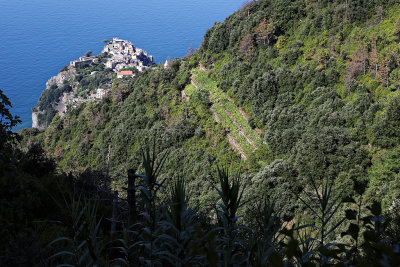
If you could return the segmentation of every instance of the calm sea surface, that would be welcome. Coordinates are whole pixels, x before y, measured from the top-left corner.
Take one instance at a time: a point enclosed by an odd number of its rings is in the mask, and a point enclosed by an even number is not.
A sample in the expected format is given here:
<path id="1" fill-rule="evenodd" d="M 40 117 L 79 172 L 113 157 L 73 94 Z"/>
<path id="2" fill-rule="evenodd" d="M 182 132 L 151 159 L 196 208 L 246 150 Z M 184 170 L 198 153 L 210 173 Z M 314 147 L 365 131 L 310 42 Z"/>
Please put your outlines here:
<path id="1" fill-rule="evenodd" d="M 205 32 L 215 21 L 222 21 L 233 12 L 239 8 L 243 0 L 117 0 L 110 1 L 100 0 L 0 0 L 0 87 L 10 99 L 13 105 L 12 113 L 21 117 L 23 123 L 14 130 L 31 127 L 31 108 L 36 105 L 38 99 L 45 86 L 46 81 L 52 76 L 56 75 L 63 66 L 90 50 L 97 54 L 102 50 L 103 46 L 102 40 L 117 37 L 128 40 L 155 57 L 155 62 L 163 62 L 168 57 L 183 57 L 191 43 L 198 48 Z"/>

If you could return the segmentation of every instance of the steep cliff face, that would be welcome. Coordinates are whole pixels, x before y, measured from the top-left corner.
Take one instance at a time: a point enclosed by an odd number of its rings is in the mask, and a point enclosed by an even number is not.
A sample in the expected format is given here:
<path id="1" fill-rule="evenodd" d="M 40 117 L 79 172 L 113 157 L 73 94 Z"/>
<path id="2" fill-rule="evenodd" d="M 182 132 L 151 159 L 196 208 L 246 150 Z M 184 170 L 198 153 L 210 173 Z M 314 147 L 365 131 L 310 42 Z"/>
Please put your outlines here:
<path id="1" fill-rule="evenodd" d="M 43 112 L 37 111 L 32 111 L 32 128 L 36 128 L 40 130 L 44 130 L 46 129 L 45 125 L 40 124 L 38 116 L 40 115 L 38 114 L 43 114 Z"/>
<path id="2" fill-rule="evenodd" d="M 71 81 L 75 79 L 76 73 L 75 67 L 68 66 L 63 69 L 56 75 L 52 77 L 46 82 L 46 86 L 45 90 L 41 94 L 40 100 L 48 100 L 45 102 L 49 105 L 46 112 L 46 108 L 44 105 L 40 105 L 40 101 L 32 110 L 32 128 L 36 128 L 40 130 L 46 129 L 48 125 L 48 121 L 44 118 L 47 114 L 49 109 L 53 110 L 61 115 L 65 114 L 65 109 L 61 109 L 60 107 L 66 107 L 63 103 L 63 97 L 64 91 L 67 91 L 70 87 Z M 61 96 L 55 97 L 61 93 Z M 62 90 L 61 92 L 60 87 Z"/>
<path id="3" fill-rule="evenodd" d="M 57 75 L 50 78 L 46 83 L 46 90 L 50 89 L 51 86 L 55 84 L 57 87 L 61 87 L 64 83 L 66 81 L 68 81 L 75 77 L 76 72 L 74 68 L 68 67 L 67 70 L 60 71 Z"/>
<path id="4" fill-rule="evenodd" d="M 48 119 L 45 117 L 53 116 L 57 113 L 62 116 L 65 112 L 65 108 L 59 108 L 61 107 L 65 107 L 65 104 L 63 104 L 63 94 L 71 90 L 71 85 L 77 85 L 73 81 L 76 75 L 76 69 L 71 66 L 63 68 L 58 74 L 50 78 L 46 83 L 46 89 L 42 93 L 39 99 L 39 103 L 32 109 L 32 128 L 36 128 L 40 130 L 46 129 L 49 123 Z"/>

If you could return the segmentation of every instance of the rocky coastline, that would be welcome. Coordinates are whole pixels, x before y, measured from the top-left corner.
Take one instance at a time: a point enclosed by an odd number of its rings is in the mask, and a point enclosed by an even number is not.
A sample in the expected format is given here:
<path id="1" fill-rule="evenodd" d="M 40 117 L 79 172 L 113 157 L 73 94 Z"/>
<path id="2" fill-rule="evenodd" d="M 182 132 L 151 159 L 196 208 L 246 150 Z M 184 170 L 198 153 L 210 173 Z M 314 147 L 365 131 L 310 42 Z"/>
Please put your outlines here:
<path id="1" fill-rule="evenodd" d="M 36 128 L 40 130 L 45 130 L 51 122 L 52 118 L 57 114 L 63 118 L 67 111 L 89 101 L 100 101 L 111 94 L 114 79 L 122 79 L 126 77 L 133 77 L 138 73 L 154 67 L 155 63 L 153 57 L 144 50 L 136 47 L 129 41 L 120 39 L 115 37 L 111 40 L 102 41 L 106 43 L 101 53 L 95 57 L 89 52 L 75 60 L 71 61 L 69 65 L 60 70 L 58 74 L 50 78 L 46 83 L 46 88 L 42 93 L 36 106 L 32 108 L 32 128 Z"/>

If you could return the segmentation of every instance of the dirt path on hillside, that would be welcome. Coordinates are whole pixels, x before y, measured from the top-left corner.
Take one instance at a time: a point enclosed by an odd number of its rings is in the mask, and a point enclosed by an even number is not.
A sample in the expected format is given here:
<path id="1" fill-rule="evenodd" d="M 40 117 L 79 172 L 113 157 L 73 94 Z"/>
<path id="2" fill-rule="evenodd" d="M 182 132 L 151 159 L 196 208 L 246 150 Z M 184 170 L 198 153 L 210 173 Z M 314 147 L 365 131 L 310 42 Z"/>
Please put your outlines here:
<path id="1" fill-rule="evenodd" d="M 217 114 L 213 108 L 211 106 L 210 110 L 213 116 L 214 120 L 218 123 L 220 123 L 220 120 Z"/>
<path id="2" fill-rule="evenodd" d="M 182 90 L 181 92 L 181 96 L 183 100 L 188 101 L 189 99 L 189 98 L 185 92 L 185 90 Z"/>
<path id="3" fill-rule="evenodd" d="M 203 63 L 200 63 L 199 66 L 199 68 L 207 74 L 209 74 L 209 70 L 205 67 L 201 64 Z"/>
<path id="4" fill-rule="evenodd" d="M 248 115 L 241 107 L 236 105 L 234 99 L 233 99 L 230 97 L 225 93 L 223 93 L 227 96 L 228 100 L 237 106 L 237 107 L 245 120 L 248 121 L 249 116 Z M 262 130 L 256 127 L 254 130 L 261 136 L 262 134 Z"/>
<path id="5" fill-rule="evenodd" d="M 231 120 L 235 126 L 239 129 L 239 134 L 243 136 L 248 143 L 254 148 L 252 149 L 258 149 L 258 148 L 254 143 L 246 134 L 242 129 L 242 126 L 238 124 L 231 114 L 228 111 L 224 110 L 227 115 Z"/>
<path id="6" fill-rule="evenodd" d="M 197 90 L 198 88 L 198 86 L 194 80 L 192 76 L 191 79 L 191 83 Z"/>
<path id="7" fill-rule="evenodd" d="M 236 105 L 234 99 L 229 96 L 229 95 L 222 91 L 221 93 L 223 93 L 229 101 L 233 103 L 238 109 L 241 114 L 246 121 L 248 121 L 249 117 L 248 115 L 240 106 Z M 208 71 L 200 62 L 200 69 L 208 74 L 209 73 L 209 69 Z M 256 127 L 254 130 L 259 134 L 261 135 L 262 133 L 261 129 L 260 129 Z M 197 86 L 195 83 L 193 79 L 191 79 L 191 84 L 197 88 Z"/>
<path id="8" fill-rule="evenodd" d="M 243 160 L 247 160 L 247 157 L 244 152 L 241 146 L 237 143 L 236 139 L 232 136 L 228 134 L 227 136 L 227 140 L 233 150 L 237 152 L 241 157 Z"/>
<path id="9" fill-rule="evenodd" d="M 237 152 L 241 157 L 243 160 L 247 160 L 247 157 L 239 143 L 238 143 L 234 137 L 228 134 L 227 136 L 227 140 L 233 150 Z M 211 106 L 210 110 L 214 119 L 217 123 L 220 123 L 220 119 L 219 119 L 218 115 L 212 107 Z"/>

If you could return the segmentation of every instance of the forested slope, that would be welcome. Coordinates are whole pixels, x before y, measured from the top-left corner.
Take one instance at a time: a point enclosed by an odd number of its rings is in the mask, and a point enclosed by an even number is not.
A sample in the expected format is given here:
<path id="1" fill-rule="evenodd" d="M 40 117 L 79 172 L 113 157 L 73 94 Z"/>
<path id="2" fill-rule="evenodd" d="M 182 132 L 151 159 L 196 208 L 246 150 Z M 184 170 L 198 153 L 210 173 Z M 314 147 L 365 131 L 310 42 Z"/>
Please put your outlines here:
<path id="1" fill-rule="evenodd" d="M 348 189 L 353 179 L 370 179 L 370 198 L 383 199 L 386 208 L 398 195 L 399 178 L 396 160 L 399 154 L 400 123 L 399 110 L 399 76 L 400 6 L 394 2 L 354 1 L 339 2 L 321 1 L 260 1 L 249 2 L 222 23 L 217 23 L 207 31 L 199 51 L 194 56 L 174 60 L 171 67 L 164 69 L 161 65 L 155 70 L 146 72 L 131 80 L 114 82 L 112 96 L 101 103 L 84 105 L 62 118 L 56 117 L 45 133 L 40 133 L 36 138 L 41 140 L 49 154 L 58 160 L 60 170 L 71 172 L 94 170 L 110 174 L 114 184 L 121 184 L 128 168 L 137 169 L 139 144 L 148 137 L 156 134 L 160 153 L 166 149 L 171 152 L 165 170 L 165 176 L 182 175 L 207 192 L 203 177 L 210 176 L 210 166 L 229 164 L 242 168 L 243 172 L 257 173 L 251 180 L 261 195 L 270 190 L 280 194 L 280 187 L 285 193 L 288 185 L 302 187 L 307 178 L 335 177 L 338 185 Z M 203 64 L 208 73 L 206 78 L 215 83 L 216 92 L 207 87 L 194 89 L 190 87 L 194 72 L 205 75 L 198 65 Z M 236 144 L 237 149 L 247 160 L 241 162 L 237 152 L 232 151 Z M 189 101 L 181 96 L 186 86 L 190 95 Z M 213 112 L 225 115 L 216 122 Z M 248 122 L 244 122 L 238 111 L 242 111 Z M 218 94 L 222 97 L 221 102 L 214 103 Z"/>
<path id="2" fill-rule="evenodd" d="M 199 262 L 213 266 L 248 264 L 252 266 L 289 264 L 300 265 L 311 263 L 317 265 L 345 262 L 351 266 L 357 263 L 376 262 L 388 256 L 393 263 L 399 255 L 395 248 L 399 243 L 398 217 L 400 190 L 400 81 L 399 51 L 400 33 L 400 4 L 395 1 L 317 1 L 262 0 L 247 2 L 236 12 L 207 31 L 197 52 L 175 60 L 166 68 L 160 64 L 157 68 L 139 74 L 131 79 L 114 79 L 111 96 L 98 103 L 90 102 L 68 112 L 65 117 L 55 116 L 45 132 L 29 129 L 20 132 L 20 150 L 29 155 L 35 147 L 43 147 L 47 156 L 55 160 L 64 185 L 60 190 L 69 190 L 70 182 L 102 188 L 109 194 L 113 190 L 120 190 L 121 203 L 125 203 L 128 168 L 147 175 L 137 189 L 141 194 L 140 210 L 144 215 L 132 233 L 140 241 L 135 252 L 122 251 L 118 254 L 155 265 Z M 153 176 L 148 151 L 165 160 L 161 172 Z M 81 203 L 80 198 L 74 203 L 90 214 L 90 202 Z M 131 220 L 124 217 L 118 224 L 127 231 Z M 128 232 L 122 232 L 124 236 L 117 242 L 131 242 Z M 304 223 L 310 234 L 294 226 Z M 109 204 L 100 213 L 110 217 Z M 109 198 L 98 191 L 93 197 Z M 112 259 L 113 253 L 111 248 L 106 255 Z M 91 196 L 82 188 L 82 195 Z M 240 228 L 243 223 L 252 228 Z M 39 161 L 46 161 L 40 153 Z M 329 242 L 337 242 L 333 249 Z M 103 231 L 109 226 L 101 224 Z M 274 239 L 283 236 L 281 242 Z"/>
<path id="3" fill-rule="evenodd" d="M 354 1 L 339 2 L 321 1 L 261 1 L 256 3 L 251 3 L 222 23 L 217 23 L 206 34 L 199 53 L 202 61 L 223 90 L 249 113 L 252 126 L 262 128 L 266 142 L 273 159 L 279 159 L 280 164 L 288 165 L 296 170 L 295 176 L 289 179 L 298 180 L 329 176 L 345 187 L 352 179 L 370 179 L 371 198 L 383 199 L 387 208 L 398 195 L 397 190 L 399 179 L 395 161 L 399 143 L 399 54 L 400 6 L 394 2 Z M 269 179 L 266 174 L 258 180 L 262 183 Z M 276 164 L 270 164 L 264 171 L 276 168 Z M 283 183 L 277 183 L 270 188 L 275 190 Z"/>

